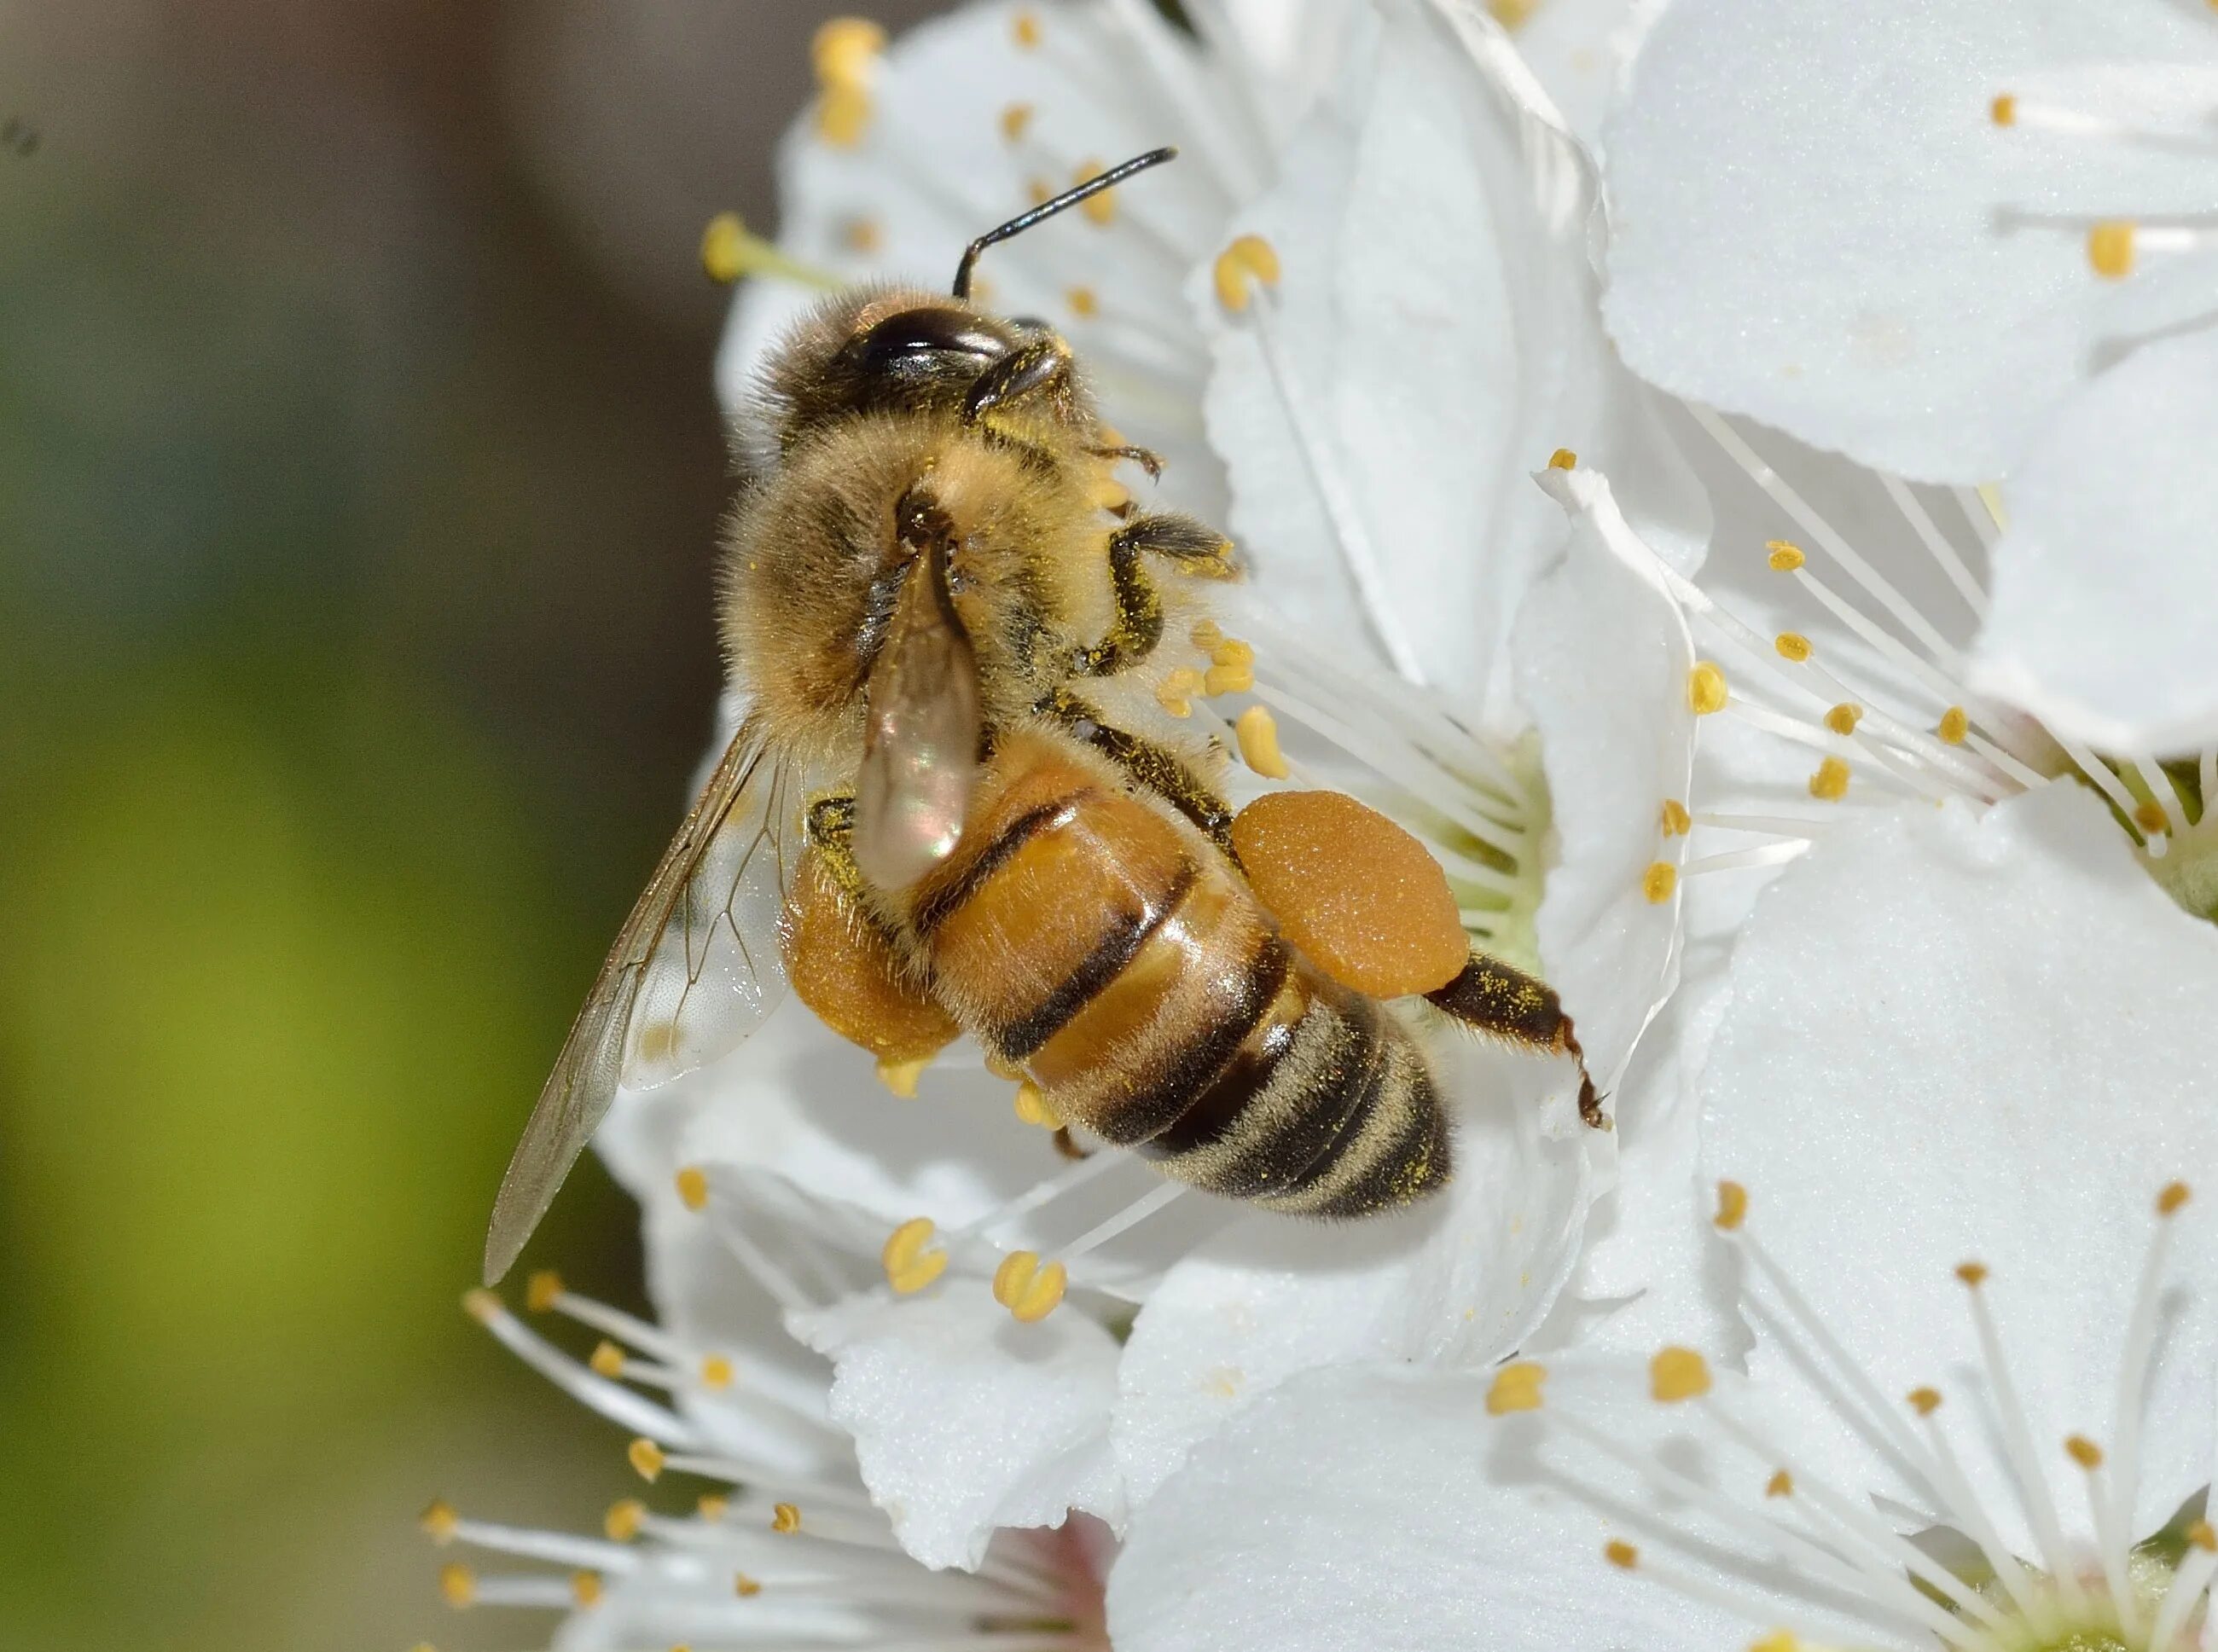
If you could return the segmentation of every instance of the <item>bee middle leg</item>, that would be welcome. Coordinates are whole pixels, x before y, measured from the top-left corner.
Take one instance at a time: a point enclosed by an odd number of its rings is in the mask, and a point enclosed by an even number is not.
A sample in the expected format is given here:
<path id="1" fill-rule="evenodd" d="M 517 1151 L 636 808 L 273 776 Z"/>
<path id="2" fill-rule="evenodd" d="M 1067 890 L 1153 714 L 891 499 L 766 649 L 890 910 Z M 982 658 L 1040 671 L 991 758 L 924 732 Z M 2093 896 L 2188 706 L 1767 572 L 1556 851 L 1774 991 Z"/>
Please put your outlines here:
<path id="1" fill-rule="evenodd" d="M 1545 983 L 1499 960 L 1474 950 L 1463 969 L 1446 985 L 1425 995 L 1427 999 L 1459 1022 L 1485 1034 L 1527 1049 L 1570 1056 L 1577 1063 L 1581 1081 L 1578 1105 L 1581 1119 L 1592 1129 L 1609 1128 L 1570 1017 L 1564 1013 L 1558 993 Z"/>
<path id="2" fill-rule="evenodd" d="M 1114 613 L 1109 630 L 1100 641 L 1079 650 L 1073 664 L 1078 674 L 1098 677 L 1115 674 L 1143 661 L 1160 642 L 1164 623 L 1162 597 L 1141 560 L 1146 554 L 1163 557 L 1188 571 L 1218 576 L 1228 571 L 1230 543 L 1222 534 L 1191 517 L 1168 512 L 1136 516 L 1110 535 L 1107 550 Z"/>
<path id="3" fill-rule="evenodd" d="M 1199 828 L 1237 866 L 1231 835 L 1232 811 L 1174 752 L 1105 722 L 1092 707 L 1066 690 L 1057 690 L 1040 708 L 1115 764 L 1137 783 L 1165 800 Z"/>

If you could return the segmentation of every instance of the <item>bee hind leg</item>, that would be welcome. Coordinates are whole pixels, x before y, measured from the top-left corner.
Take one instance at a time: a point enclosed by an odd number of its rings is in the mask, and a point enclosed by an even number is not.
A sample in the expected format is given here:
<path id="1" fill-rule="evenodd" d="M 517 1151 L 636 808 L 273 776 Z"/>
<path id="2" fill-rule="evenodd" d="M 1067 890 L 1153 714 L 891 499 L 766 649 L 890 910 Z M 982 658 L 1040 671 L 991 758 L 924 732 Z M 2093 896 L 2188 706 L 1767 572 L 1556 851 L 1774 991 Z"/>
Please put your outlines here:
<path id="1" fill-rule="evenodd" d="M 1580 1079 L 1578 1108 L 1582 1120 L 1592 1129 L 1610 1129 L 1570 1017 L 1564 1013 L 1558 993 L 1542 981 L 1483 953 L 1473 952 L 1462 970 L 1444 986 L 1423 996 L 1460 1023 L 1489 1036 L 1527 1049 L 1571 1056 L 1577 1065 Z"/>

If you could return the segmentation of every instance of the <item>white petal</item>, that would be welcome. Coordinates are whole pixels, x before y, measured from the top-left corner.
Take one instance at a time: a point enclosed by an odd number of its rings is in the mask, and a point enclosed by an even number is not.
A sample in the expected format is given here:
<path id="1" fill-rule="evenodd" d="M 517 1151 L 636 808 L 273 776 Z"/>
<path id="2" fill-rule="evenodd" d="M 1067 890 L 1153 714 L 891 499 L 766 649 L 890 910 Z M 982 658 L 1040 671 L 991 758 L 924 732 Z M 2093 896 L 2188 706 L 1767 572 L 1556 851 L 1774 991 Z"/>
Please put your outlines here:
<path id="1" fill-rule="evenodd" d="M 1732 968 L 1732 999 L 1705 1082 L 1708 1170 L 1750 1188 L 1753 1227 L 1888 1396 L 1929 1382 L 1957 1398 L 1958 1448 L 2006 1537 L 2028 1542 L 2008 1481 L 1981 1445 L 1977 1348 L 1955 1264 L 1976 1257 L 1995 1271 L 1988 1287 L 2041 1457 L 2071 1530 L 2085 1529 L 2085 1499 L 2058 1443 L 2072 1430 L 2113 1443 L 2112 1392 L 2159 1185 L 2218 1162 L 2218 1046 L 2210 1036 L 2209 1005 L 2218 1001 L 2218 929 L 2185 917 L 2142 873 L 2098 799 L 2066 782 L 1977 814 L 1961 807 L 1908 807 L 1844 822 L 1770 887 Z M 2209 1381 L 2218 1356 L 2218 1318 L 2204 1283 L 2218 1275 L 2218 1247 L 2207 1210 L 2183 1214 L 2174 1275 L 2203 1289 L 2170 1323 L 2148 1405 L 2135 1533 L 2148 1531 L 2208 1477 L 2212 1438 Z M 1928 1505 L 1812 1398 L 1799 1443 L 1842 1483 L 1875 1487 Z M 1768 1387 L 1800 1383 L 1799 1370 L 1762 1326 L 1752 1369 Z"/>
<path id="2" fill-rule="evenodd" d="M 1107 1591 L 1111 1636 L 1120 1652 L 1245 1652 L 1269 1646 L 1316 1652 L 1560 1652 L 1573 1646 L 1603 1652 L 1719 1652 L 1754 1640 L 1760 1627 L 1604 1562 L 1604 1540 L 1625 1537 L 1647 1550 L 1652 1534 L 1685 1520 L 1659 1518 L 1629 1473 L 1580 1452 L 1581 1473 L 1568 1481 L 1548 1466 L 1558 1454 L 1539 1444 L 1541 1416 L 1488 1417 L 1485 1377 L 1369 1367 L 1315 1373 L 1286 1384 L 1196 1452 L 1189 1467 L 1136 1513 Z M 1566 1406 L 1632 1446 L 1692 1432 L 1697 1417 L 1643 1403 L 1636 1368 L 1550 1368 L 1548 1406 Z M 1619 1505 L 1608 1512 L 1571 1494 L 1596 1485 Z M 1676 1461 L 1705 1457 L 1707 1443 L 1687 1438 Z"/>
<path id="3" fill-rule="evenodd" d="M 1124 1513 L 1121 1487 L 1108 1442 L 1109 1408 L 1116 1387 L 1117 1343 L 1100 1326 L 1076 1311 L 1059 1310 L 1037 1325 L 1018 1325 L 994 1302 L 982 1280 L 944 1284 L 914 1300 L 867 1296 L 790 1318 L 795 1334 L 836 1362 L 829 1411 L 853 1436 L 864 1482 L 906 1550 L 926 1566 L 976 1568 L 996 1528 L 1056 1525 L 1075 1507 L 1118 1525 Z"/>
<path id="4" fill-rule="evenodd" d="M 1430 1045 L 1443 1065 L 1442 1092 L 1470 1100 L 1458 1118 L 1456 1173 L 1447 1191 L 1414 1212 L 1351 1224 L 1312 1224 L 1265 1212 L 1249 1216 L 1187 1254 L 1152 1292 L 1134 1326 L 1121 1368 L 1113 1440 L 1135 1507 L 1173 1474 L 1193 1446 L 1294 1373 L 1366 1359 L 1478 1366 L 1502 1356 L 1541 1320 L 1572 1263 L 1589 1181 L 1584 1128 L 1577 1124 L 1570 1091 L 1551 1070 L 1484 1050 L 1469 1036 L 1443 1029 Z"/>
<path id="5" fill-rule="evenodd" d="M 1513 41 L 1547 91 L 1567 126 L 1591 148 L 1596 147 L 1605 119 L 1621 91 L 1626 72 L 1649 29 L 1664 8 L 1664 0 L 1533 0 L 1527 15 L 1512 30 Z M 1518 9 L 1515 3 L 1497 8 L 1497 15 Z"/>
<path id="6" fill-rule="evenodd" d="M 2010 524 L 1994 550 L 1992 603 L 1973 656 L 1973 687 L 2036 714 L 2052 728 L 2111 752 L 2182 752 L 2218 739 L 2218 669 L 2214 669 L 2210 628 L 2218 613 L 2218 559 L 2209 553 L 2218 498 L 2218 335 L 2208 332 L 2152 344 L 2092 382 L 2042 428 L 2005 488 Z"/>
<path id="7" fill-rule="evenodd" d="M 2033 69 L 2127 54 L 2210 65 L 2218 51 L 2205 22 L 2168 0 L 1994 5 L 1985 0 L 1933 0 L 1911 9 L 1780 6 L 1767 0 L 1678 0 L 1650 34 L 1607 140 L 1613 223 L 1607 315 L 1633 368 L 1670 392 L 1774 424 L 1804 439 L 1912 479 L 1975 483 L 2003 473 L 2044 412 L 2091 368 L 2089 332 L 2111 290 L 2090 271 L 2084 245 L 2086 220 L 2209 206 L 2207 158 L 2173 148 L 2072 139 L 1992 127 L 1988 103 Z"/>
<path id="8" fill-rule="evenodd" d="M 1315 633 L 1346 634 L 1359 614 L 1374 652 L 1468 702 L 1507 686 L 1502 642 L 1526 585 L 1566 537 L 1562 519 L 1529 487 L 1528 473 L 1560 444 L 1610 469 L 1623 489 L 1684 530 L 1701 522 L 1700 508 L 1600 331 L 1587 250 L 1594 194 L 1585 160 L 1499 32 L 1465 6 L 1397 0 L 1366 49 L 1349 48 L 1343 78 L 1286 154 L 1279 184 L 1236 223 L 1274 244 L 1284 278 L 1241 317 L 1224 314 L 1205 278 L 1192 288 L 1215 360 L 1207 407 L 1211 434 L 1233 478 L 1232 530 L 1253 560 L 1264 597 Z"/>

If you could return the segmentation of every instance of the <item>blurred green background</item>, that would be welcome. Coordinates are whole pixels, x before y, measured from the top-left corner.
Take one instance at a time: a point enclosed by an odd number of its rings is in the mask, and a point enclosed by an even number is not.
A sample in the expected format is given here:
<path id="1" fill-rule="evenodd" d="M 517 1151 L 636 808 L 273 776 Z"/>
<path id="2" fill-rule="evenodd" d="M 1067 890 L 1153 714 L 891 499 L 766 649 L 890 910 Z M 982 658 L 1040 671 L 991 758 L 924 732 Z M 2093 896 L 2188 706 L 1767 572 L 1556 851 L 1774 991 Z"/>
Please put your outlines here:
<path id="1" fill-rule="evenodd" d="M 588 1528 L 630 1482 L 617 1439 L 505 1358 L 457 1310 L 505 1154 L 604 946 L 681 809 L 716 690 L 709 558 L 725 484 L 709 367 L 724 301 L 697 274 L 698 229 L 719 208 L 771 222 L 770 145 L 807 95 L 806 37 L 835 7 L 815 1 L 10 0 L 0 4 L 0 114 L 20 123 L 0 158 L 0 1649 L 518 1647 L 544 1643 L 545 1619 L 444 1609 L 414 1514 L 435 1494 L 477 1513 Z M 632 1214 L 597 1167 L 578 1177 L 532 1256 L 618 1301 L 637 1296 Z"/>

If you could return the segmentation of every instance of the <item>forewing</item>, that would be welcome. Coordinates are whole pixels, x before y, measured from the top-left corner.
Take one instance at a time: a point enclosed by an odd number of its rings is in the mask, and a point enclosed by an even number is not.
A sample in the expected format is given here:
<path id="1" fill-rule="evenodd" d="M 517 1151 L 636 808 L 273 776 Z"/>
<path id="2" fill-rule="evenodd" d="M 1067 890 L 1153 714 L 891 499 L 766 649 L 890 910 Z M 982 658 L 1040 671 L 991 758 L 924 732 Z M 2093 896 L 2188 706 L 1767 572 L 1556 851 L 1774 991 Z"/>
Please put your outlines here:
<path id="1" fill-rule="evenodd" d="M 899 594 L 884 645 L 871 666 L 866 685 L 866 743 L 858 777 L 853 851 L 857 864 L 870 882 L 888 891 L 908 888 L 945 858 L 957 843 L 975 780 L 982 723 L 976 662 L 970 642 L 947 594 L 944 560 L 938 549 L 919 561 Z"/>
<path id="2" fill-rule="evenodd" d="M 639 1087 L 666 1081 L 725 1052 L 754 1030 L 784 995 L 785 980 L 776 931 L 798 838 L 802 780 L 771 752 L 752 720 L 735 733 L 619 932 L 556 1060 L 503 1178 L 489 1228 L 484 1268 L 490 1284 L 507 1271 L 623 1084 Z"/>

